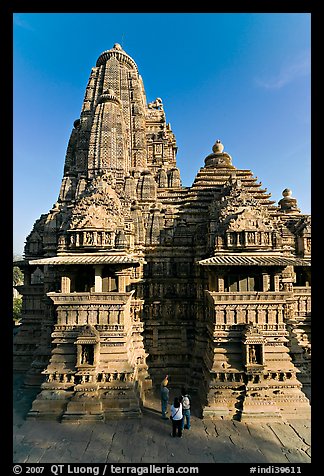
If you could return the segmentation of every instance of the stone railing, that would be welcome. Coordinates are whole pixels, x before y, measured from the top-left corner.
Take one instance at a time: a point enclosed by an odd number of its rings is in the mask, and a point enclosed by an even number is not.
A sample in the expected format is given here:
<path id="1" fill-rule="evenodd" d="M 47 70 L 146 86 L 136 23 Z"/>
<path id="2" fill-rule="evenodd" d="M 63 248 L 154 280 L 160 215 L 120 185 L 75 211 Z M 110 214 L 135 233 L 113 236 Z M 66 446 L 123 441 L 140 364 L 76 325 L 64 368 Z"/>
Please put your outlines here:
<path id="1" fill-rule="evenodd" d="M 213 324 L 225 324 L 229 325 L 244 324 L 251 322 L 261 325 L 274 325 L 283 323 L 285 318 L 287 318 L 291 308 L 291 303 L 290 301 L 291 293 L 279 292 L 239 292 L 235 293 L 219 292 L 213 292 L 207 291 L 210 304 L 210 319 Z"/>
<path id="2" fill-rule="evenodd" d="M 45 382 L 52 384 L 65 384 L 74 385 L 88 383 L 112 383 L 129 382 L 133 381 L 134 377 L 133 373 L 127 372 L 102 372 L 95 374 L 84 372 L 63 373 L 59 372 L 52 372 L 44 371 L 43 374 L 45 374 Z"/>
<path id="3" fill-rule="evenodd" d="M 96 293 L 88 292 L 59 293 L 51 292 L 46 295 L 51 298 L 56 305 L 80 304 L 101 303 L 125 303 L 128 301 L 132 294 L 131 292 L 127 293 L 105 292 Z"/>
<path id="4" fill-rule="evenodd" d="M 131 320 L 130 311 L 131 297 L 134 292 L 124 293 L 91 293 L 87 292 L 79 293 L 56 293 L 52 292 L 47 294 L 53 301 L 56 307 L 57 317 L 57 324 L 62 325 L 83 325 L 87 324 L 94 325 L 129 325 Z"/>
<path id="5" fill-rule="evenodd" d="M 233 324 L 217 323 L 213 323 L 212 327 L 215 336 L 220 336 L 227 337 L 229 332 L 233 335 L 239 336 L 240 338 L 242 331 L 242 325 L 244 326 L 245 323 Z M 282 323 L 276 324 L 278 323 L 272 324 L 262 324 L 258 323 L 258 330 L 265 332 L 270 332 L 275 331 L 283 335 L 287 335 L 286 324 Z"/>
<path id="6" fill-rule="evenodd" d="M 297 295 L 311 295 L 311 287 L 309 286 L 293 286 L 293 293 Z"/>
<path id="7" fill-rule="evenodd" d="M 294 305 L 294 311 L 295 317 L 299 318 L 303 318 L 310 317 L 311 313 L 311 287 L 293 287 Z"/>
<path id="8" fill-rule="evenodd" d="M 276 303 L 281 302 L 281 303 L 287 300 L 287 298 L 291 297 L 291 293 L 283 292 L 258 292 L 254 291 L 246 292 L 220 292 L 206 291 L 212 298 L 214 302 L 233 302 L 237 303 L 244 302 L 249 302 L 253 301 L 257 303 L 260 302 L 272 302 Z"/>
<path id="9" fill-rule="evenodd" d="M 263 371 L 262 374 L 252 375 L 253 374 L 248 375 L 248 380 L 257 383 L 262 381 L 260 380 L 270 381 L 270 380 L 274 381 L 281 382 L 295 378 L 295 373 L 291 371 L 277 371 L 271 372 L 267 371 Z M 216 388 L 220 382 L 245 382 L 245 372 L 214 372 L 211 380 L 209 384 L 210 388 Z"/>

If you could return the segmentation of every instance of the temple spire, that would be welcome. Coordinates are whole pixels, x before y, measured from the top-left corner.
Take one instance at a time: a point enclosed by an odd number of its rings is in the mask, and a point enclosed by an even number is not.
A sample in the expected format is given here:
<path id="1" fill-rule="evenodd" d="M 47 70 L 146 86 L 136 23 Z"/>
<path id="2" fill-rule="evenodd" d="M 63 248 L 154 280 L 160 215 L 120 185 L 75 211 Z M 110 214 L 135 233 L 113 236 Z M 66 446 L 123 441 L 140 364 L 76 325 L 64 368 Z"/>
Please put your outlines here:
<path id="1" fill-rule="evenodd" d="M 129 171 L 130 163 L 127 144 L 127 136 L 122 104 L 120 100 L 112 89 L 107 89 L 99 96 L 90 133 L 89 149 L 88 156 L 88 178 L 95 177 L 98 173 L 110 171 L 117 176 L 121 174 L 122 176 Z"/>

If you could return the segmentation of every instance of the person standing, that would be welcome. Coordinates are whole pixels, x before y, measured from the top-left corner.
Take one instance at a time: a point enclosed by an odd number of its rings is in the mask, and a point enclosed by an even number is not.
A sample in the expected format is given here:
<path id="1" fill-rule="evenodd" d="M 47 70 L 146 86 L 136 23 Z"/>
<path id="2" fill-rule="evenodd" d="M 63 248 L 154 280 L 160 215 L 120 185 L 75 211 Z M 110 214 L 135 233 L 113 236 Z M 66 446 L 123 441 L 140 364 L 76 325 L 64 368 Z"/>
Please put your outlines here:
<path id="1" fill-rule="evenodd" d="M 184 386 L 181 390 L 182 396 L 181 394 L 182 411 L 183 415 L 182 424 L 182 430 L 185 428 L 189 430 L 191 425 L 190 423 L 191 405 L 191 398 L 186 389 Z M 186 426 L 185 423 L 185 418 L 186 420 Z"/>
<path id="2" fill-rule="evenodd" d="M 173 404 L 171 406 L 171 415 L 170 417 L 172 421 L 172 431 L 171 436 L 175 437 L 177 436 L 181 438 L 182 436 L 182 424 L 183 418 L 182 409 L 182 405 L 179 398 L 175 397 Z"/>
<path id="3" fill-rule="evenodd" d="M 162 379 L 160 391 L 161 403 L 162 418 L 164 419 L 168 419 L 166 415 L 167 411 L 167 407 L 169 399 L 169 389 L 167 388 L 168 382 L 168 376 L 167 374 L 163 380 Z"/>

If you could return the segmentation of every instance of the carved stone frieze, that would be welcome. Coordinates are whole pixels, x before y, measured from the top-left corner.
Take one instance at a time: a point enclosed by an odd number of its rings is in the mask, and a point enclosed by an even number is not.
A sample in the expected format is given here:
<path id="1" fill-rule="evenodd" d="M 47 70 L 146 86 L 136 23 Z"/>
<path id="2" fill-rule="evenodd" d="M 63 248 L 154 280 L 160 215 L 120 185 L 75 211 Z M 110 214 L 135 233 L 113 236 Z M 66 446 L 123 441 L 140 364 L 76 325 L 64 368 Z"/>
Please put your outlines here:
<path id="1" fill-rule="evenodd" d="M 309 403 L 305 396 L 310 388 L 311 334 L 310 266 L 311 240 L 310 216 L 301 214 L 288 188 L 277 205 L 250 170 L 236 168 L 220 140 L 216 141 L 191 185 L 184 187 L 176 160 L 177 149 L 176 138 L 167 120 L 162 98 L 147 102 L 143 83 L 135 62 L 118 43 L 101 54 L 90 73 L 80 117 L 75 120 L 67 148 L 62 181 L 57 201 L 49 212 L 38 219 L 26 241 L 24 260 L 19 264 L 24 272 L 22 324 L 14 342 L 15 369 L 26 371 L 25 384 L 42 386 L 28 416 L 69 420 L 102 420 L 118 416 L 139 416 L 148 391 L 153 386 L 158 387 L 167 372 L 174 389 L 187 386 L 200 402 L 203 416 L 240 419 L 270 419 L 309 414 Z"/>

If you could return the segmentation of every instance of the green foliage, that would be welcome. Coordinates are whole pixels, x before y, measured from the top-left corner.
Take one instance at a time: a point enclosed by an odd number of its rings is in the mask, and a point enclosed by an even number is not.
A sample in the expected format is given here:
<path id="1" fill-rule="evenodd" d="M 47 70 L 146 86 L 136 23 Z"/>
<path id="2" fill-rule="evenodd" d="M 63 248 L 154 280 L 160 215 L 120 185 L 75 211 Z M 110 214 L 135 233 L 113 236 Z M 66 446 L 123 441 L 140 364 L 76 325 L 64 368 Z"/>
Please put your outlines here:
<path id="1" fill-rule="evenodd" d="M 22 312 L 22 297 L 19 293 L 17 297 L 13 297 L 13 320 L 18 322 L 21 318 Z M 13 266 L 13 286 L 21 285 L 23 284 L 24 276 L 23 272 L 21 270 L 18 266 Z M 17 261 L 22 258 L 14 255 L 13 260 L 13 261 Z"/>
<path id="2" fill-rule="evenodd" d="M 14 321 L 18 321 L 21 317 L 22 309 L 22 298 L 20 295 L 19 297 L 13 298 L 13 319 Z"/>
<path id="3" fill-rule="evenodd" d="M 23 273 L 20 269 L 19 267 L 15 266 L 13 268 L 13 283 L 14 287 L 16 285 L 23 284 Z"/>

